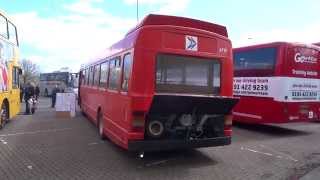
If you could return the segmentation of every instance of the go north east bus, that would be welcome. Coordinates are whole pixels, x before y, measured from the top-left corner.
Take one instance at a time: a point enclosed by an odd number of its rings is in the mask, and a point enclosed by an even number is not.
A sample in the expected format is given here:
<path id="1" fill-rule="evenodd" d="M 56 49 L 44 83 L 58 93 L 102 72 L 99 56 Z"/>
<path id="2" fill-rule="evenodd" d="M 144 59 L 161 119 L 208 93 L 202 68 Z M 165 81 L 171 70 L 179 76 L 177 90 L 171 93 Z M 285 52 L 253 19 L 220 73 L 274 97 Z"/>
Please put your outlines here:
<path id="1" fill-rule="evenodd" d="M 310 121 L 319 120 L 320 116 L 320 85 L 319 81 L 320 75 L 320 64 L 319 60 L 320 56 L 320 48 L 314 45 L 309 45 L 296 43 L 279 42 L 264 44 L 233 49 L 235 70 L 234 73 L 234 95 L 241 97 L 239 102 L 233 110 L 234 120 L 246 123 L 283 123 L 303 121 Z"/>
<path id="2" fill-rule="evenodd" d="M 77 88 L 78 84 L 78 75 L 77 73 L 61 72 L 53 72 L 51 73 L 41 73 L 40 76 L 40 91 L 41 95 L 47 96 L 51 96 L 53 90 L 55 86 L 58 86 L 61 90 L 73 92 L 73 88 Z"/>
<path id="3" fill-rule="evenodd" d="M 231 144 L 231 133 L 232 115 L 231 111 L 238 99 L 232 97 L 232 88 L 233 68 L 231 43 L 227 36 L 227 29 L 223 26 L 187 18 L 157 15 L 149 15 L 138 25 L 126 34 L 124 38 L 108 49 L 86 66 L 81 69 L 80 76 L 79 100 L 82 110 L 98 127 L 99 133 L 102 138 L 107 137 L 116 144 L 130 151 L 155 151 L 179 148 L 191 148 L 226 145 Z"/>
<path id="4" fill-rule="evenodd" d="M 1 107 L 0 114 L 0 128 L 2 128 L 7 121 L 11 118 L 19 113 L 20 109 L 20 94 L 19 81 L 21 73 L 22 72 L 18 62 L 19 57 L 18 46 L 17 31 L 16 27 L 8 17 L 4 13 L 0 11 L 0 103 Z"/>

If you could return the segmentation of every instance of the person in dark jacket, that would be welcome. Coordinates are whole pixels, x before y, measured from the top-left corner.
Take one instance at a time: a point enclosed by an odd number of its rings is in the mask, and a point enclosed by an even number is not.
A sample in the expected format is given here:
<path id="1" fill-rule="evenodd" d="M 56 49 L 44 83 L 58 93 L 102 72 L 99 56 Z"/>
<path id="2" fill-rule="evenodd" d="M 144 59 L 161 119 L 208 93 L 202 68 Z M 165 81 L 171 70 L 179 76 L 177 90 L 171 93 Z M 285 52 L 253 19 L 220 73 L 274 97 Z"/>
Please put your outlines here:
<path id="1" fill-rule="evenodd" d="M 52 103 L 51 107 L 54 108 L 55 107 L 56 99 L 56 94 L 60 92 L 60 90 L 57 85 L 56 85 L 54 89 L 52 91 L 51 100 L 52 98 Z"/>
<path id="2" fill-rule="evenodd" d="M 36 100 L 38 100 L 40 92 L 40 90 L 39 86 L 36 86 L 35 89 L 35 96 Z"/>
<path id="3" fill-rule="evenodd" d="M 24 98 L 26 106 L 25 114 L 28 114 L 26 115 L 30 114 L 30 109 L 29 105 L 28 100 L 34 96 L 35 94 L 35 90 L 33 85 L 31 84 L 33 83 L 28 83 L 24 90 Z"/>
<path id="4" fill-rule="evenodd" d="M 20 85 L 20 103 L 22 103 L 24 93 L 24 89 L 22 85 Z"/>

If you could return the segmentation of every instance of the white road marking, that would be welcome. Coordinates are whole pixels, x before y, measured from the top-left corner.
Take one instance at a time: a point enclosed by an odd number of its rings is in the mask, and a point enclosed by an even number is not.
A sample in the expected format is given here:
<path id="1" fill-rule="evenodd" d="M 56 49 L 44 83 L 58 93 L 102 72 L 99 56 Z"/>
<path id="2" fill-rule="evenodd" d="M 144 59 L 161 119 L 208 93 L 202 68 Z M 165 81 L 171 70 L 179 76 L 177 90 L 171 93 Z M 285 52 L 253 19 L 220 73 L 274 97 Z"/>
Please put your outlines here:
<path id="1" fill-rule="evenodd" d="M 105 141 L 99 141 L 101 142 L 96 142 L 88 143 L 88 146 L 96 145 L 101 144 L 105 143 L 103 142 Z"/>
<path id="2" fill-rule="evenodd" d="M 1 143 L 6 144 L 8 143 L 3 139 L 0 139 Z"/>
<path id="3" fill-rule="evenodd" d="M 241 150 L 246 150 L 252 152 L 261 154 L 269 156 L 273 156 L 273 154 L 259 151 L 248 148 L 241 147 Z"/>
<path id="4" fill-rule="evenodd" d="M 0 134 L 0 137 L 14 136 L 21 135 L 28 135 L 32 134 L 45 133 L 49 133 L 63 131 L 71 130 L 73 128 L 64 128 L 60 129 L 56 129 L 40 130 L 36 131 L 24 132 L 13 133 L 7 134 Z"/>
<path id="5" fill-rule="evenodd" d="M 280 153 L 283 155 L 288 156 L 290 157 L 284 157 L 280 155 L 275 155 L 271 153 L 265 152 L 260 151 L 249 148 L 243 147 L 241 147 L 241 150 L 245 150 L 247 151 L 256 153 L 264 155 L 271 157 L 274 157 L 280 159 L 281 159 L 291 160 L 295 162 L 299 161 L 295 159 L 290 156 L 280 152 L 277 152 L 277 153 L 281 154 Z M 265 147 L 266 146 L 260 145 L 261 147 Z M 274 149 L 274 152 L 276 152 L 276 151 Z"/>
<path id="6" fill-rule="evenodd" d="M 298 162 L 298 160 L 289 155 L 282 152 L 276 150 L 269 147 L 267 147 L 264 145 L 260 145 L 260 147 L 262 147 L 275 153 L 282 155 L 282 156 L 279 157 L 286 156 L 283 158 L 286 158 L 296 162 Z"/>
<path id="7" fill-rule="evenodd" d="M 32 169 L 34 168 L 30 165 L 28 165 L 27 168 L 31 170 Z"/>

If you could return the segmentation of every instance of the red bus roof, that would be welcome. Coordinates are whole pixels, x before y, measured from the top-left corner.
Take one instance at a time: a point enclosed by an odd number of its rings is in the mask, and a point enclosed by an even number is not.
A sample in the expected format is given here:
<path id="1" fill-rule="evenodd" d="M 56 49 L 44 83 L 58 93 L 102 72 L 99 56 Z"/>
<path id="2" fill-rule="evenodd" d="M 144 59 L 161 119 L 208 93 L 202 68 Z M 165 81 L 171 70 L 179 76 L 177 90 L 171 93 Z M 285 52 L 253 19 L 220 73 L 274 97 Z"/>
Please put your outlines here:
<path id="1" fill-rule="evenodd" d="M 235 48 L 234 47 L 233 51 L 240 51 L 244 50 L 260 48 L 269 47 L 284 45 L 291 46 L 308 47 L 320 50 L 320 48 L 319 47 L 312 44 L 308 44 L 293 42 L 273 42 L 269 43 L 266 43 L 253 45 L 241 47 Z"/>
<path id="2" fill-rule="evenodd" d="M 228 37 L 228 35 L 227 30 L 225 26 L 218 25 L 216 24 L 203 21 L 184 17 L 161 15 L 150 14 L 144 18 L 142 22 L 128 32 L 127 35 L 131 33 L 144 26 L 153 25 L 166 25 L 179 26 L 192 28 L 199 29 L 215 33 L 223 36 Z"/>
<path id="3" fill-rule="evenodd" d="M 167 25 L 185 27 L 198 29 L 218 34 L 227 38 L 228 36 L 226 27 L 212 23 L 207 22 L 199 20 L 189 18 L 172 16 L 150 14 L 144 18 L 141 23 L 129 31 L 124 38 L 114 44 L 110 47 L 105 49 L 99 54 L 89 60 L 86 64 L 82 66 L 82 68 L 90 64 L 94 63 L 98 63 L 108 56 L 113 55 L 133 45 L 139 33 L 140 28 L 144 26 L 155 25 Z"/>

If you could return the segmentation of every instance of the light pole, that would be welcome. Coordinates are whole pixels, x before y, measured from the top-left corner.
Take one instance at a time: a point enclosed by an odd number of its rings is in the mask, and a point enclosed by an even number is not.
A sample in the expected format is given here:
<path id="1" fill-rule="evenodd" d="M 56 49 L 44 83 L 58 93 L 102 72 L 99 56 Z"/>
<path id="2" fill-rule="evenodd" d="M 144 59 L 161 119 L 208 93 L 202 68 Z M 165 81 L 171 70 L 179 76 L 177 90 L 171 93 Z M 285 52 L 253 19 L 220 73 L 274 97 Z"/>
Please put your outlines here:
<path id="1" fill-rule="evenodd" d="M 139 9 L 138 5 L 139 7 L 138 2 L 139 4 L 138 0 L 136 0 L 136 13 L 137 23 L 139 22 L 139 18 L 138 9 L 139 11 L 138 7 Z"/>

